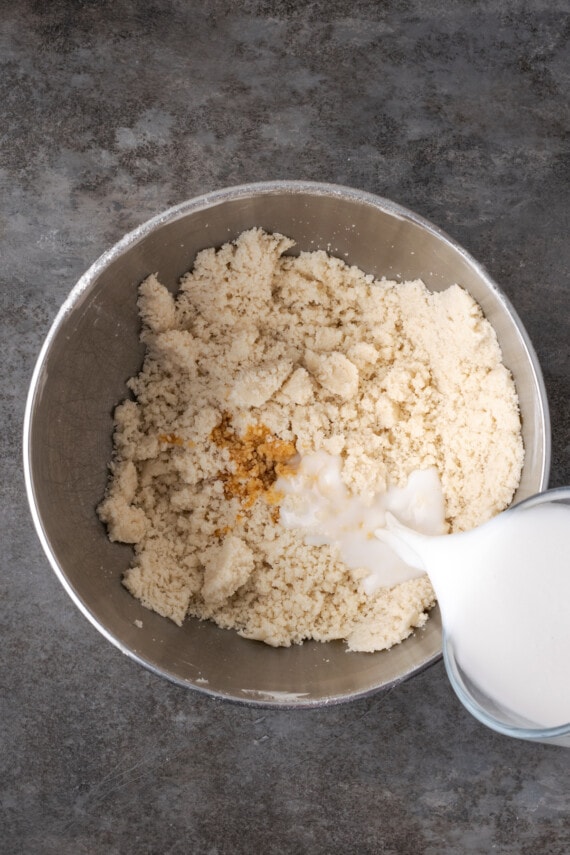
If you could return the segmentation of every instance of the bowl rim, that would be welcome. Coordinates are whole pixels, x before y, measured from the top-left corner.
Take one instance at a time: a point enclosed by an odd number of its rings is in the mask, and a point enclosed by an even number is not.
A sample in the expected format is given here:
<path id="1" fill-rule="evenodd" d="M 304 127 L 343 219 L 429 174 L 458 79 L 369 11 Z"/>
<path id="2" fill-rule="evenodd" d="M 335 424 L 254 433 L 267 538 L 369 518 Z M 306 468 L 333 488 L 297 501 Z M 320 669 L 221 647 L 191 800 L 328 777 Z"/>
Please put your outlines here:
<path id="1" fill-rule="evenodd" d="M 24 410 L 22 455 L 25 487 L 33 523 L 44 552 L 59 580 L 74 603 L 100 633 L 123 653 L 150 671 L 177 684 L 214 697 L 255 706 L 287 708 L 307 708 L 336 704 L 368 696 L 389 689 L 419 673 L 441 659 L 444 654 L 444 647 L 410 670 L 383 684 L 358 691 L 315 699 L 289 701 L 238 697 L 188 682 L 162 670 L 139 655 L 108 630 L 93 613 L 75 590 L 53 552 L 43 526 L 36 499 L 31 458 L 31 437 L 35 403 L 40 391 L 43 368 L 60 327 L 82 296 L 111 263 L 158 228 L 193 213 L 212 208 L 223 203 L 259 196 L 278 195 L 305 195 L 337 198 L 367 206 L 418 226 L 449 246 L 482 279 L 510 316 L 520 336 L 537 388 L 541 404 L 540 413 L 543 447 L 540 476 L 541 491 L 547 488 L 551 462 L 551 428 L 547 394 L 541 367 L 529 336 L 518 314 L 506 295 L 482 265 L 450 235 L 425 217 L 385 197 L 363 190 L 334 183 L 309 180 L 271 180 L 240 184 L 210 191 L 175 204 L 146 220 L 128 232 L 95 260 L 79 278 L 58 310 L 49 328 L 37 357 L 31 377 Z"/>

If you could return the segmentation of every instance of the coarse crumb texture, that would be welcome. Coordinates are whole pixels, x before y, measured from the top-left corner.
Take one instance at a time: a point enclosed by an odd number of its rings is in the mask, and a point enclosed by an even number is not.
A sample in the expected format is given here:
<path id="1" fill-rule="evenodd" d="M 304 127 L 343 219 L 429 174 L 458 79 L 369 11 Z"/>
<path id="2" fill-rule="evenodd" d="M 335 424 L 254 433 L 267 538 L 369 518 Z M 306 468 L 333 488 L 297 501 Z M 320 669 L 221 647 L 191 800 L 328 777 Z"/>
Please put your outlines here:
<path id="1" fill-rule="evenodd" d="M 181 624 L 187 615 L 213 620 L 220 626 L 278 647 L 309 640 L 345 639 L 350 650 L 373 651 L 390 647 L 424 624 L 435 596 L 426 576 L 368 595 L 361 589 L 361 573 L 347 569 L 332 546 L 307 546 L 301 532 L 279 525 L 279 497 L 272 485 L 295 464 L 295 456 L 322 449 L 343 459 L 342 477 L 350 491 L 367 498 L 390 485 L 404 486 L 411 471 L 436 466 L 443 486 L 449 531 L 462 531 L 481 523 L 508 505 L 520 479 L 523 451 L 517 396 L 511 375 L 504 366 L 495 333 L 472 298 L 457 284 L 433 294 L 420 282 L 378 281 L 322 251 L 285 256 L 293 241 L 254 228 L 223 247 L 200 252 L 175 297 L 152 274 L 140 285 L 138 302 L 147 354 L 140 374 L 128 381 L 135 400 L 125 400 L 115 411 L 114 453 L 108 490 L 98 510 L 111 539 L 134 544 L 135 557 L 123 583 L 147 607 Z"/>

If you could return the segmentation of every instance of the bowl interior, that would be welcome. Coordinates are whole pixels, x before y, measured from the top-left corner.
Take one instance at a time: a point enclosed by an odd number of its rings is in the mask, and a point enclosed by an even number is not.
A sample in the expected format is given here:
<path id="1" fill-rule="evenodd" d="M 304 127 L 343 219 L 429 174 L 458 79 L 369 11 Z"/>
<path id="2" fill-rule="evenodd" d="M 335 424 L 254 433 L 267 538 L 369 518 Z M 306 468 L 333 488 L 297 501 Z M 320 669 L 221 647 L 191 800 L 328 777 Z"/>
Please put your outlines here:
<path id="1" fill-rule="evenodd" d="M 458 282 L 474 296 L 497 331 L 505 362 L 513 373 L 520 398 L 526 459 L 516 502 L 547 487 L 550 446 L 547 403 L 536 358 L 522 326 L 504 296 L 477 263 L 437 229 L 396 205 L 365 194 L 324 185 L 278 183 L 227 190 L 180 205 L 132 233 L 101 259 L 82 278 L 59 313 L 38 360 L 28 400 L 24 456 L 28 492 L 36 526 L 49 559 L 71 597 L 96 627 L 125 653 L 165 677 L 218 696 L 267 705 L 308 706 L 336 702 L 390 686 L 435 661 L 441 654 L 441 626 L 437 608 L 424 628 L 388 652 L 349 655 L 341 643 L 308 643 L 287 649 L 274 649 L 203 622 L 188 619 L 182 629 L 143 608 L 119 583 L 131 557 L 131 547 L 110 543 L 94 511 L 104 492 L 112 446 L 112 415 L 115 405 L 126 396 L 125 381 L 139 370 L 143 355 L 136 304 L 138 284 L 152 271 L 173 291 L 201 248 L 220 245 L 253 225 L 286 234 L 297 241 L 296 251 L 323 249 L 378 277 L 405 279 L 421 278 L 434 291 Z"/>

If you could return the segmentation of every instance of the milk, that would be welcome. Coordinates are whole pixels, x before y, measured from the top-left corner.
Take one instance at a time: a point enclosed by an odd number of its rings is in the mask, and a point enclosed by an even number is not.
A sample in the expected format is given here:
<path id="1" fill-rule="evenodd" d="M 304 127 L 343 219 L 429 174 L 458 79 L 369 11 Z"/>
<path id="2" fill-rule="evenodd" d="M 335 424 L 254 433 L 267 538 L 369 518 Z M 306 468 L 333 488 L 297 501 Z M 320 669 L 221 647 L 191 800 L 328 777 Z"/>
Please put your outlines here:
<path id="1" fill-rule="evenodd" d="M 296 473 L 279 478 L 275 488 L 284 495 L 280 510 L 281 525 L 302 530 L 307 544 L 332 546 L 347 566 L 362 573 L 360 584 L 369 596 L 380 587 L 390 587 L 428 572 L 439 602 L 444 626 L 461 670 L 491 699 L 530 724 L 541 727 L 554 727 L 570 723 L 570 506 L 554 502 L 513 509 L 466 533 L 445 535 L 444 500 L 436 469 L 412 472 L 406 485 L 382 490 L 365 501 L 349 492 L 342 479 L 341 457 L 320 451 L 302 457 Z"/>
<path id="2" fill-rule="evenodd" d="M 361 583 L 364 591 L 369 595 L 381 587 L 390 587 L 424 574 L 425 570 L 401 559 L 399 552 L 375 537 L 375 530 L 386 525 L 386 513 L 395 514 L 401 522 L 422 533 L 436 535 L 446 532 L 444 501 L 440 480 L 436 468 L 412 472 L 405 486 L 380 490 L 366 500 L 349 492 L 341 477 L 342 462 L 340 457 L 320 450 L 302 457 L 295 472 L 279 478 L 275 485 L 276 492 L 283 495 L 280 510 L 280 522 L 284 527 L 301 530 L 308 545 L 319 546 L 327 544 L 336 548 L 339 557 L 348 568 L 365 573 Z"/>
<path id="3" fill-rule="evenodd" d="M 428 537 L 403 526 L 392 516 L 387 519 L 388 530 L 377 530 L 377 536 L 414 566 L 426 569 L 437 595 L 446 632 L 453 645 L 456 660 L 464 673 L 486 694 L 504 708 L 539 727 L 554 727 L 570 723 L 570 505 L 551 502 L 504 512 L 473 531 L 441 537 Z"/>

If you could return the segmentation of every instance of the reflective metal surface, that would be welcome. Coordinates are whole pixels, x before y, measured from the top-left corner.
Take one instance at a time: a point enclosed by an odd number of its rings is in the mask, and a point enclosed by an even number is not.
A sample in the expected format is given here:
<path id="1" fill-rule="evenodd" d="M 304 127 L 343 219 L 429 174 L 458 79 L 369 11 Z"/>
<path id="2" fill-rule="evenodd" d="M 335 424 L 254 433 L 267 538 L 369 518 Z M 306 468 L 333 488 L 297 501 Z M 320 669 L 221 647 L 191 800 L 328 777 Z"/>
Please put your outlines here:
<path id="1" fill-rule="evenodd" d="M 497 331 L 505 362 L 514 375 L 520 399 L 527 458 L 516 502 L 546 488 L 550 461 L 550 430 L 545 390 L 535 353 L 512 306 L 479 264 L 442 232 L 418 216 L 386 200 L 347 188 L 306 182 L 272 182 L 232 188 L 183 203 L 136 229 L 98 260 L 78 282 L 56 318 L 39 357 L 27 401 L 24 434 L 24 467 L 29 500 L 39 537 L 52 566 L 74 602 L 103 635 L 140 664 L 180 684 L 221 697 L 267 706 L 316 706 L 361 696 L 390 686 L 419 671 L 442 656 L 441 627 L 437 608 L 424 628 L 387 653 L 347 654 L 343 645 L 310 643 L 288 649 L 274 649 L 193 619 L 180 628 L 145 609 L 127 593 L 119 581 L 131 558 L 131 547 L 110 543 L 94 511 L 105 489 L 111 447 L 113 408 L 126 394 L 125 381 L 140 368 L 143 352 L 138 340 L 137 285 L 153 271 L 163 283 L 175 291 L 179 277 L 191 267 L 197 251 L 237 237 L 243 230 L 257 225 L 295 238 L 298 250 L 324 249 L 378 277 L 421 279 L 434 291 L 458 282 L 474 296 Z"/>

